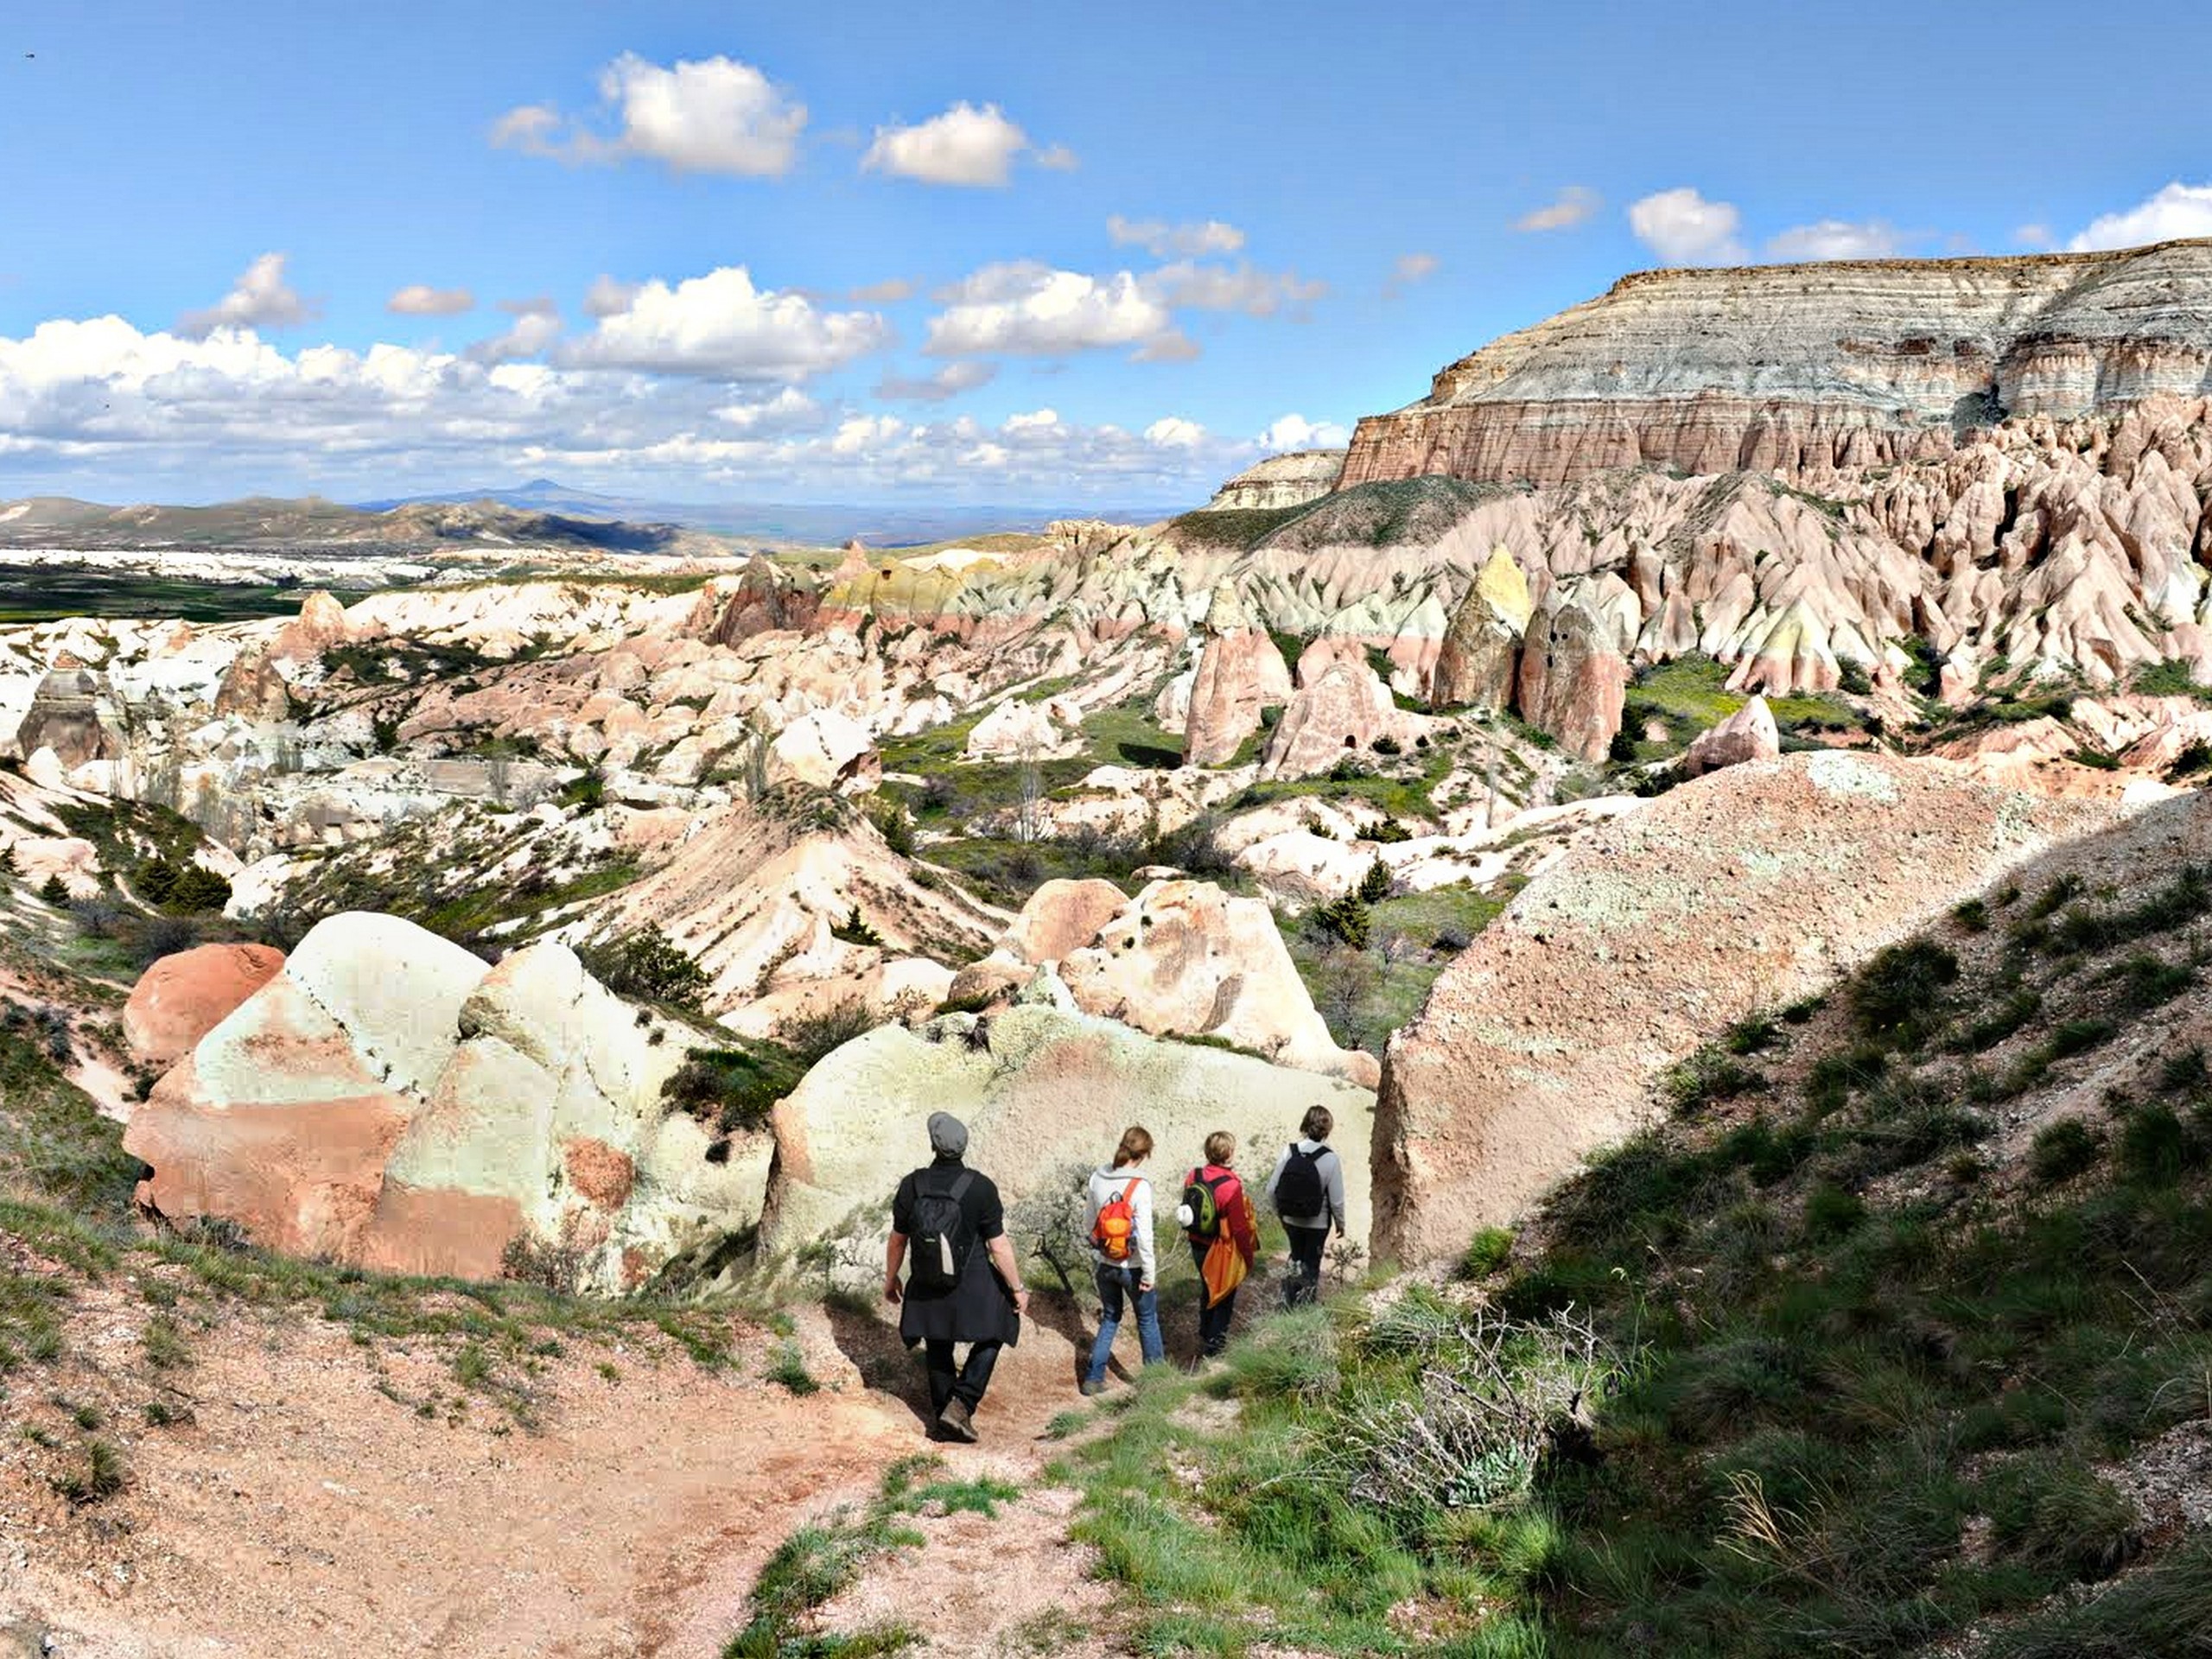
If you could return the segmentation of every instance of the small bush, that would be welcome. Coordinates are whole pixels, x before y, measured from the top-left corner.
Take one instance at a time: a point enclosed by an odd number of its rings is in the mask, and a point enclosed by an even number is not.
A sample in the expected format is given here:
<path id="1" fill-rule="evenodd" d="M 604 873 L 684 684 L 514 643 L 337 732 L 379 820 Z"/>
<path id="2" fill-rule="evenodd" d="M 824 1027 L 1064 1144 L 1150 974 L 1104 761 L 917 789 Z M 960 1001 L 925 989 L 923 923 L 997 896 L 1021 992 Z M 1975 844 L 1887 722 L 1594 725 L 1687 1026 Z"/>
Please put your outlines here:
<path id="1" fill-rule="evenodd" d="M 779 1034 L 804 1071 L 836 1049 L 874 1030 L 885 1022 L 859 998 L 851 998 L 816 1014 L 798 1016 L 785 1022 Z"/>
<path id="2" fill-rule="evenodd" d="M 48 875 L 39 888 L 39 897 L 49 905 L 60 907 L 67 906 L 70 899 L 69 891 L 58 872 Z"/>
<path id="3" fill-rule="evenodd" d="M 1516 1236 L 1510 1229 L 1491 1226 L 1479 1230 L 1470 1242 L 1460 1262 L 1461 1276 L 1471 1280 L 1485 1279 L 1505 1267 L 1510 1259 Z"/>
<path id="4" fill-rule="evenodd" d="M 1981 898 L 1971 898 L 1955 906 L 1951 913 L 1952 919 L 1962 931 L 1975 933 L 1986 931 L 1989 925 L 1988 906 Z"/>
<path id="5" fill-rule="evenodd" d="M 1758 1072 L 1737 1062 L 1714 1047 L 1706 1047 L 1672 1068 L 1666 1076 L 1663 1087 L 1669 1103 L 1676 1116 L 1689 1116 L 1714 1103 L 1762 1090 L 1765 1081 Z"/>
<path id="6" fill-rule="evenodd" d="M 881 934 L 868 924 L 856 904 L 851 907 L 846 922 L 831 927 L 832 938 L 841 942 L 865 947 L 880 947 L 884 942 Z"/>
<path id="7" fill-rule="evenodd" d="M 2036 1133 L 2031 1146 L 2029 1162 L 2031 1173 L 2037 1181 L 2046 1185 L 2059 1184 L 2088 1169 L 2101 1157 L 2103 1148 L 2101 1139 L 2088 1125 L 2077 1119 L 2067 1119 L 2044 1126 Z"/>
<path id="8" fill-rule="evenodd" d="M 2142 1548 L 2133 1504 L 2107 1480 L 2077 1460 L 2050 1455 L 2031 1455 L 2012 1459 L 1999 1467 L 1984 1484 L 1984 1499 L 1991 1519 L 1993 1541 L 2001 1552 L 2071 1580 L 2098 1580 L 2109 1576 Z"/>
<path id="9" fill-rule="evenodd" d="M 2152 1185 L 2169 1185 L 2177 1180 L 2184 1170 L 2197 1160 L 2197 1150 L 2177 1115 L 2162 1102 L 2131 1110 L 2122 1122 L 2115 1149 L 2118 1166 L 2126 1178 Z"/>
<path id="10" fill-rule="evenodd" d="M 1926 1020 L 1945 989 L 1959 977 L 1957 957 L 1947 948 L 1927 940 L 1910 940 L 1878 951 L 1852 983 L 1849 995 L 1854 1022 L 1867 1035 L 1889 1035 Z"/>
<path id="11" fill-rule="evenodd" d="M 1340 1381 L 1335 1332 L 1326 1309 L 1313 1306 L 1279 1314 L 1259 1323 L 1227 1352 L 1230 1391 L 1240 1397 L 1266 1399 L 1319 1399 L 1335 1393 Z"/>
<path id="12" fill-rule="evenodd" d="M 122 1489 L 128 1478 L 128 1464 L 122 1451 L 110 1441 L 97 1438 L 87 1442 L 84 1465 L 69 1469 L 53 1481 L 54 1489 L 73 1504 L 88 1504 L 112 1496 Z"/>
<path id="13" fill-rule="evenodd" d="M 1370 865 L 1357 888 L 1357 896 L 1363 902 L 1371 905 L 1389 898 L 1393 880 L 1389 868 L 1378 858 Z"/>
<path id="14" fill-rule="evenodd" d="M 650 925 L 612 946 L 591 946 L 579 952 L 586 969 L 607 988 L 619 995 L 681 1007 L 694 1007 L 710 985 L 710 977 L 697 962 L 667 937 L 658 925 Z"/>
<path id="15" fill-rule="evenodd" d="M 1822 1184 L 1809 1192 L 1805 1201 L 1803 1224 L 1807 1237 L 1815 1241 L 1829 1241 L 1842 1237 L 1855 1230 L 1866 1217 L 1866 1205 L 1856 1196 L 1833 1185 Z"/>

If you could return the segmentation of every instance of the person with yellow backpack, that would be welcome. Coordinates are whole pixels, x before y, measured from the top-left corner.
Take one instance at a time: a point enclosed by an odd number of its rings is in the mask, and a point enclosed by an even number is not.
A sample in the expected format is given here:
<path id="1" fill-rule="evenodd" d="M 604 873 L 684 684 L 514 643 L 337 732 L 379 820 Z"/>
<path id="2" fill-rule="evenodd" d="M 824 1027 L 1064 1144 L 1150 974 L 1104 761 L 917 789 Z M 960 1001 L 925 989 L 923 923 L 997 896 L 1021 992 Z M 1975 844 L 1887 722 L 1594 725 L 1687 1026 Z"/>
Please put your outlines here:
<path id="1" fill-rule="evenodd" d="M 1094 1170 L 1087 1181 L 1086 1206 L 1096 1281 L 1101 1301 L 1100 1325 L 1079 1389 L 1086 1396 L 1103 1393 L 1105 1373 L 1126 1305 L 1134 1303 L 1143 1362 L 1148 1365 L 1163 1362 L 1166 1351 L 1158 1317 L 1153 1195 L 1150 1180 L 1139 1172 L 1154 1148 L 1153 1136 L 1141 1125 L 1125 1129 L 1109 1166 Z"/>

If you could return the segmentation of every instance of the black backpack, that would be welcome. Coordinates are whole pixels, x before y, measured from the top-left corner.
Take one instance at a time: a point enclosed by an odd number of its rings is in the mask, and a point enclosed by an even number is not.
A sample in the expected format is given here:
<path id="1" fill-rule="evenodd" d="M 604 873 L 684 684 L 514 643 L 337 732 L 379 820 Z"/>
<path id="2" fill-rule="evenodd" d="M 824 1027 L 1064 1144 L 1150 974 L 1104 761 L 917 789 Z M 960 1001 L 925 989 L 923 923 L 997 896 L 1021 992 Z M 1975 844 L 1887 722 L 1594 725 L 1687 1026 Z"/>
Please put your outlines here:
<path id="1" fill-rule="evenodd" d="M 971 1171 L 963 1170 L 946 1191 L 932 1191 L 926 1184 L 932 1172 L 925 1172 L 917 1180 L 910 1258 L 909 1287 L 927 1290 L 948 1291 L 960 1284 L 974 1243 L 961 1201 L 976 1178 Z"/>
<path id="2" fill-rule="evenodd" d="M 1204 1178 L 1201 1169 L 1194 1168 L 1191 1173 L 1181 1197 L 1179 1216 L 1190 1217 L 1185 1224 L 1186 1235 L 1193 1239 L 1210 1240 L 1218 1236 L 1224 1222 L 1218 1202 L 1218 1188 L 1231 1177 L 1226 1173 L 1210 1180 Z"/>
<path id="3" fill-rule="evenodd" d="M 1319 1159 L 1330 1150 L 1325 1144 L 1310 1154 L 1294 1143 L 1288 1149 L 1287 1159 L 1278 1176 L 1274 1194 L 1274 1206 L 1281 1217 L 1300 1220 L 1327 1213 L 1330 1208 L 1327 1186 L 1319 1167 Z"/>

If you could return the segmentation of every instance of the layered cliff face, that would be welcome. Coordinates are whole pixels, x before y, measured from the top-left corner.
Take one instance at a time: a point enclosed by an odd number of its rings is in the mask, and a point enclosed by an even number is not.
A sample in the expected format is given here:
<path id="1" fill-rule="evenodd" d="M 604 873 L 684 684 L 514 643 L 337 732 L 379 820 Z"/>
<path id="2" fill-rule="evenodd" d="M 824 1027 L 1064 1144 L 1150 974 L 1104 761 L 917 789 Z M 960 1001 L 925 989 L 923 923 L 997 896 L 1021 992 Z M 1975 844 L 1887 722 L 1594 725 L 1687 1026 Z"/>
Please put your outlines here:
<path id="1" fill-rule="evenodd" d="M 1426 474 L 1553 484 L 1642 464 L 1705 475 L 1742 469 L 1779 473 L 1792 481 L 1819 480 L 1847 469 L 1944 458 L 1966 430 L 2009 416 L 2073 418 L 2163 392 L 2196 397 L 2212 391 L 2212 240 L 2190 240 L 2116 252 L 1959 260 L 1843 262 L 1751 269 L 1660 270 L 1625 276 L 1604 296 L 1495 342 L 1441 371 L 1421 402 L 1359 422 L 1338 486 Z"/>

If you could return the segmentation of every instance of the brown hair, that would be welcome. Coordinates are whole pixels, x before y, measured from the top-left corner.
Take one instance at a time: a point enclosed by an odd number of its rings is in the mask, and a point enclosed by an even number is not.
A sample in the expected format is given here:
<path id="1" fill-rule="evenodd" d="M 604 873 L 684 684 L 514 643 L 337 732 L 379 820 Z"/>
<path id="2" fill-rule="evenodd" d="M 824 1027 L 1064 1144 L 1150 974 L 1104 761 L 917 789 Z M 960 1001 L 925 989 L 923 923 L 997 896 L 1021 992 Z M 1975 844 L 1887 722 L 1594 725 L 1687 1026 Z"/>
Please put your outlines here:
<path id="1" fill-rule="evenodd" d="M 1150 1155 L 1154 1148 L 1154 1139 L 1147 1130 L 1141 1126 L 1132 1126 L 1124 1130 L 1113 1158 L 1112 1166 L 1117 1168 L 1141 1161 Z"/>
<path id="2" fill-rule="evenodd" d="M 1236 1150 L 1236 1141 L 1229 1131 L 1220 1130 L 1207 1135 L 1204 1144 L 1205 1155 L 1209 1164 L 1227 1167 Z"/>
<path id="3" fill-rule="evenodd" d="M 1325 1107 L 1316 1105 L 1308 1109 L 1301 1121 L 1300 1132 L 1304 1138 L 1318 1142 L 1326 1141 L 1333 1128 L 1333 1116 Z"/>

